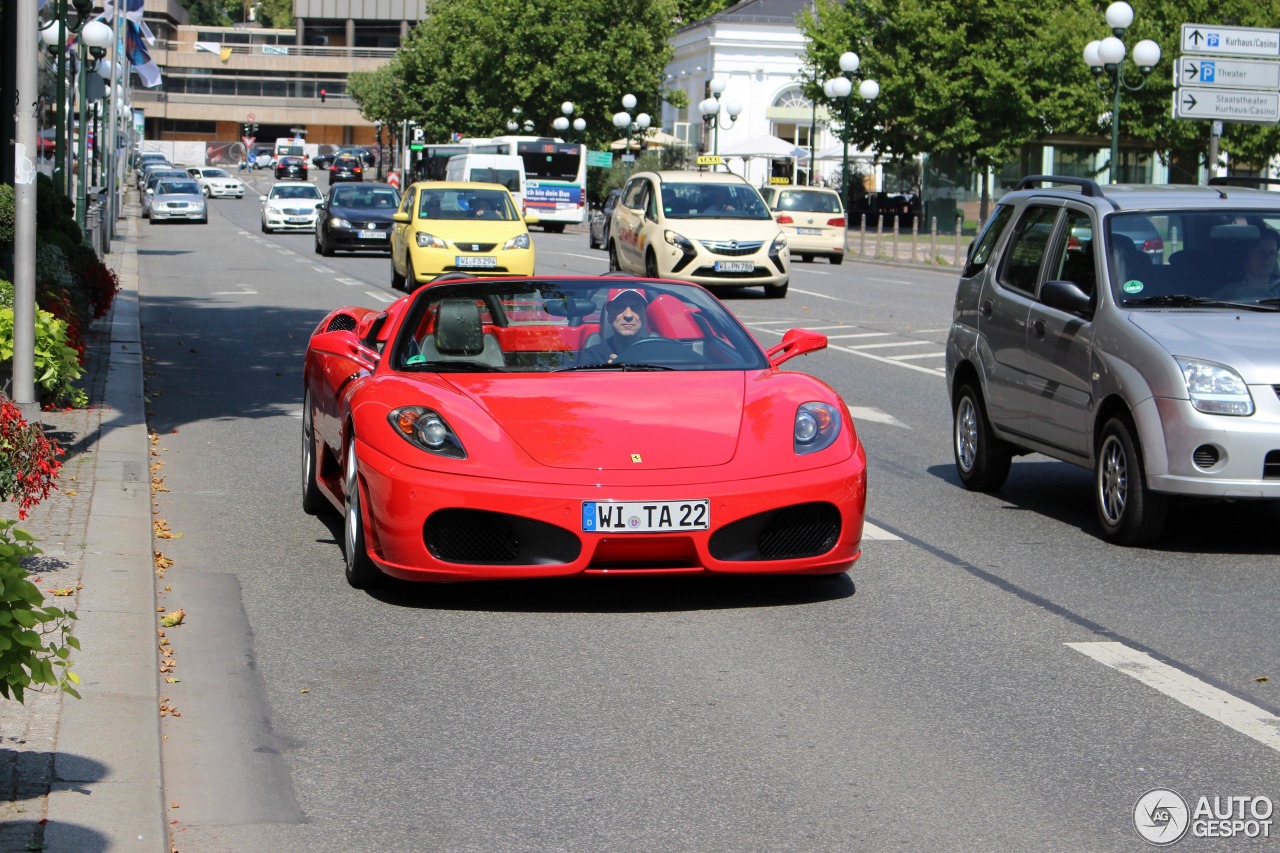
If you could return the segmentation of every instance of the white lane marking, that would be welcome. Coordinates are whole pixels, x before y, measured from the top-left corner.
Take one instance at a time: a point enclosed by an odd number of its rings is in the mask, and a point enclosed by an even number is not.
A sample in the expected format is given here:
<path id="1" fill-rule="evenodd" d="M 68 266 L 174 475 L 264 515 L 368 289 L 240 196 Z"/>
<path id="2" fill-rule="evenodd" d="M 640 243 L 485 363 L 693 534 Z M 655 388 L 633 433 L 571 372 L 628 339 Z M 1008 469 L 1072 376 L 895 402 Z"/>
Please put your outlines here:
<path id="1" fill-rule="evenodd" d="M 324 267 L 317 266 L 313 266 L 312 268 L 314 272 L 321 273 L 326 273 L 331 271 Z"/>
<path id="2" fill-rule="evenodd" d="M 865 277 L 865 280 L 870 281 L 894 284 L 907 285 L 912 283 L 908 281 L 873 277 Z"/>
<path id="3" fill-rule="evenodd" d="M 879 337 L 888 337 L 891 333 L 884 332 L 871 332 L 869 333 L 846 334 L 838 335 L 827 335 L 829 341 L 835 339 L 845 340 L 846 339 L 857 339 Z"/>
<path id="4" fill-rule="evenodd" d="M 801 294 L 812 297 L 829 299 L 835 301 L 840 301 L 840 297 L 814 292 L 803 290 L 796 288 L 789 288 L 789 292 Z"/>
<path id="5" fill-rule="evenodd" d="M 893 365 L 940 377 L 945 377 L 945 370 L 941 368 L 929 368 L 903 362 L 889 357 L 881 356 L 852 347 L 845 347 L 829 343 L 828 348 L 887 364 Z"/>
<path id="6" fill-rule="evenodd" d="M 591 260 L 602 260 L 600 254 L 588 255 L 570 252 L 562 252 L 546 251 L 539 248 L 538 253 L 539 256 L 557 256 L 577 258 Z"/>
<path id="7" fill-rule="evenodd" d="M 938 345 L 931 341 L 912 341 L 900 341 L 860 345 L 854 348 L 862 350 L 904 346 L 922 346 L 929 345 L 934 346 Z"/>
<path id="8" fill-rule="evenodd" d="M 869 522 L 864 519 L 863 532 L 863 539 L 868 539 L 888 541 L 902 541 L 900 537 L 893 534 Z"/>
<path id="9" fill-rule="evenodd" d="M 231 295 L 235 296 L 244 295 L 255 295 L 259 292 L 255 290 L 241 290 L 237 291 L 227 291 L 213 292 L 209 295 Z"/>
<path id="10" fill-rule="evenodd" d="M 361 286 L 365 284 L 364 282 L 350 278 L 343 277 L 339 277 L 335 280 L 347 286 Z"/>
<path id="11" fill-rule="evenodd" d="M 945 351 L 939 351 L 935 352 L 905 355 L 891 356 L 894 360 L 900 361 L 905 360 L 929 358 L 941 358 L 945 356 Z"/>
<path id="12" fill-rule="evenodd" d="M 1262 709 L 1119 642 L 1069 642 L 1065 645 L 1111 668 L 1130 676 L 1192 709 L 1276 751 L 1280 751 L 1280 718 Z"/>
<path id="13" fill-rule="evenodd" d="M 901 427 L 905 429 L 910 429 L 910 427 L 882 410 L 872 407 L 849 406 L 849 410 L 855 421 L 868 421 Z"/>
<path id="14" fill-rule="evenodd" d="M 365 291 L 365 294 L 378 301 L 386 303 L 390 303 L 395 301 L 396 297 L 390 295 L 379 291 Z"/>

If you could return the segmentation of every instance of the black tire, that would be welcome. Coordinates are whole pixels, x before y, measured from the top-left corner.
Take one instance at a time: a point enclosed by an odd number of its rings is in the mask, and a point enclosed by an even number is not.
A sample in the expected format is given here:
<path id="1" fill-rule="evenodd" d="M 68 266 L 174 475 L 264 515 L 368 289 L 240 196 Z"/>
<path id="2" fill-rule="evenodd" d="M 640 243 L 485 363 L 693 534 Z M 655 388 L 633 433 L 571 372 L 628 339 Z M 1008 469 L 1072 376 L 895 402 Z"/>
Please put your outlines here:
<path id="1" fill-rule="evenodd" d="M 318 238 L 318 244 L 321 255 L 325 257 L 331 257 L 334 255 L 334 251 L 323 238 Z"/>
<path id="2" fill-rule="evenodd" d="M 1108 419 L 1101 433 L 1095 473 L 1095 503 L 1104 538 L 1116 544 L 1134 546 L 1152 543 L 1163 530 L 1169 503 L 1168 495 L 1149 490 L 1145 480 L 1145 466 L 1132 421 L 1126 416 L 1122 415 Z"/>
<path id="3" fill-rule="evenodd" d="M 767 298 L 784 298 L 788 291 L 789 285 L 789 281 L 776 285 L 764 285 L 764 293 Z"/>
<path id="4" fill-rule="evenodd" d="M 406 291 L 410 293 L 414 292 L 419 286 L 413 264 L 411 255 L 406 251 L 406 268 L 405 283 Z"/>
<path id="5" fill-rule="evenodd" d="M 601 248 L 601 244 L 595 239 L 594 231 L 589 228 L 589 248 L 595 250 Z"/>
<path id="6" fill-rule="evenodd" d="M 613 272 L 620 271 L 620 266 L 617 259 L 616 244 L 611 240 L 607 243 L 608 265 L 608 271 Z"/>
<path id="7" fill-rule="evenodd" d="M 973 491 L 988 492 L 1000 488 L 1008 478 L 1013 455 L 1012 448 L 1004 441 L 995 436 L 988 419 L 983 398 L 975 384 L 967 383 L 959 388 L 953 403 L 953 449 L 957 472 L 965 488 Z"/>
<path id="8" fill-rule="evenodd" d="M 318 459 L 314 435 L 313 417 L 309 392 L 304 394 L 303 409 L 302 442 L 302 508 L 306 514 L 317 515 L 331 509 L 331 506 L 318 487 Z"/>
<path id="9" fill-rule="evenodd" d="M 261 231 L 264 233 L 271 233 L 271 231 L 265 223 L 264 221 L 261 225 Z"/>
<path id="10" fill-rule="evenodd" d="M 645 263 L 645 276 L 649 278 L 660 278 L 656 257 L 652 251 L 646 252 Z"/>
<path id="11" fill-rule="evenodd" d="M 810 254 L 800 254 L 799 259 L 804 263 L 812 263 L 814 256 Z"/>
<path id="12" fill-rule="evenodd" d="M 355 436 L 349 439 L 344 464 L 344 557 L 346 579 L 351 586 L 358 588 L 369 588 L 378 584 L 383 576 L 369 557 L 365 545 L 365 526 L 361 501 L 361 491 L 357 471 L 355 451 Z"/>
<path id="13" fill-rule="evenodd" d="M 397 270 L 394 263 L 394 257 L 392 257 L 390 262 L 391 270 L 391 285 L 394 290 L 400 290 L 405 288 L 406 281 L 404 276 L 400 275 Z"/>
<path id="14" fill-rule="evenodd" d="M 841 265 L 843 261 L 844 257 L 842 254 L 838 254 L 829 256 L 830 263 L 834 265 Z"/>

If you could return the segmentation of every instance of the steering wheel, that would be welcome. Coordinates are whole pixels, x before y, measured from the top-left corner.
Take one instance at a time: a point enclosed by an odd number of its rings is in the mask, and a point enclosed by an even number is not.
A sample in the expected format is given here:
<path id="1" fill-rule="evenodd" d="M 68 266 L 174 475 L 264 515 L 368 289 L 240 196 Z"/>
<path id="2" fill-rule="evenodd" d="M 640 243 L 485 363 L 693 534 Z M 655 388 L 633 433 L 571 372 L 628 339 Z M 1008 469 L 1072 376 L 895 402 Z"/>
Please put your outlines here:
<path id="1" fill-rule="evenodd" d="M 617 361 L 621 363 L 648 363 L 661 364 L 684 363 L 697 363 L 699 360 L 691 349 L 675 341 L 660 337 L 646 337 L 632 342 L 620 355 Z"/>

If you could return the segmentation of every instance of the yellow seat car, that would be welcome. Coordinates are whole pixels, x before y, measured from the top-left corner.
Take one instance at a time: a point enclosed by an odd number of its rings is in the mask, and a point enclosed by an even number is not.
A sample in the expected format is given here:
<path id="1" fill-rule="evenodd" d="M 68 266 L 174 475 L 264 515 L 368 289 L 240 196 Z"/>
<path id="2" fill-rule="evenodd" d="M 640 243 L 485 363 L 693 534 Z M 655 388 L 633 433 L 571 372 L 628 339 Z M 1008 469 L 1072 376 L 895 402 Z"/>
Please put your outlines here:
<path id="1" fill-rule="evenodd" d="M 412 290 L 444 273 L 461 272 L 479 276 L 534 275 L 535 252 L 526 224 L 537 223 L 537 217 L 521 214 L 508 190 L 500 184 L 473 182 L 416 182 L 408 187 L 394 216 L 390 239 L 392 287 Z"/>
<path id="2" fill-rule="evenodd" d="M 840 264 L 844 259 L 847 221 L 839 193 L 830 189 L 814 187 L 772 186 L 761 190 L 763 198 L 786 235 L 792 256 L 797 257 L 803 262 L 810 262 L 816 257 L 825 257 L 833 264 Z"/>

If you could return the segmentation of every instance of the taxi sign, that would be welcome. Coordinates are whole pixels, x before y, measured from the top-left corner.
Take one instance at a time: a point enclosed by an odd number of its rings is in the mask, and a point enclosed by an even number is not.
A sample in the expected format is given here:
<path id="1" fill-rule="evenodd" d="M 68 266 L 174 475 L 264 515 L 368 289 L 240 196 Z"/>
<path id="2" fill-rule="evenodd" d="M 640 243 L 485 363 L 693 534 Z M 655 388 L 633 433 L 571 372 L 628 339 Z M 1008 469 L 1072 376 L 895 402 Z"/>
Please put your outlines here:
<path id="1" fill-rule="evenodd" d="M 770 177 L 769 182 L 772 185 L 787 185 L 791 184 L 790 178 L 783 176 L 781 177 Z"/>
<path id="2" fill-rule="evenodd" d="M 701 166 L 715 166 L 724 165 L 724 159 L 718 155 L 699 155 L 696 160 L 696 165 Z"/>

